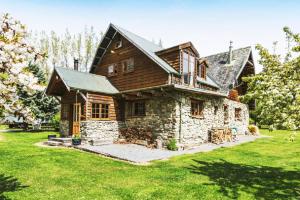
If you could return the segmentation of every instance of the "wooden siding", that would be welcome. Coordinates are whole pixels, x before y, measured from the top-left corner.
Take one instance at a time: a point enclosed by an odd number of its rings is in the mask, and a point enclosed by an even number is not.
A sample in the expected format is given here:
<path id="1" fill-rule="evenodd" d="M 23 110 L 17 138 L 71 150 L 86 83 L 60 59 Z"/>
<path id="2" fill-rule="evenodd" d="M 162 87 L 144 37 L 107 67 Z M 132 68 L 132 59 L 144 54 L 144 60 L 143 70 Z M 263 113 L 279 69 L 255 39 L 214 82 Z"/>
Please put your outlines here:
<path id="1" fill-rule="evenodd" d="M 107 76 L 111 82 L 117 89 L 121 91 L 135 89 L 150 87 L 154 86 L 163 85 L 168 83 L 168 73 L 166 72 L 158 65 L 132 44 L 129 41 L 117 34 L 108 48 L 101 61 L 99 65 L 95 68 L 95 73 L 99 75 Z M 123 72 L 122 61 L 130 58 L 134 58 L 134 71 L 130 72 Z M 112 76 L 108 76 L 108 66 L 112 64 L 116 64 L 117 74 Z M 115 44 L 118 38 L 122 37 L 122 47 L 118 49 L 115 49 Z M 114 53 L 110 52 L 114 50 Z"/>
<path id="2" fill-rule="evenodd" d="M 160 59 L 161 58 L 165 61 L 171 66 L 178 72 L 180 72 L 180 50 L 178 49 L 171 52 L 169 52 L 159 55 Z"/>
<path id="3" fill-rule="evenodd" d="M 92 103 L 98 103 L 109 104 L 109 118 L 106 120 L 115 120 L 119 119 L 119 111 L 117 99 L 116 99 L 113 97 L 95 93 L 88 93 L 87 96 L 88 102 L 86 107 L 87 111 L 87 120 L 89 120 L 91 119 L 92 107 Z"/>

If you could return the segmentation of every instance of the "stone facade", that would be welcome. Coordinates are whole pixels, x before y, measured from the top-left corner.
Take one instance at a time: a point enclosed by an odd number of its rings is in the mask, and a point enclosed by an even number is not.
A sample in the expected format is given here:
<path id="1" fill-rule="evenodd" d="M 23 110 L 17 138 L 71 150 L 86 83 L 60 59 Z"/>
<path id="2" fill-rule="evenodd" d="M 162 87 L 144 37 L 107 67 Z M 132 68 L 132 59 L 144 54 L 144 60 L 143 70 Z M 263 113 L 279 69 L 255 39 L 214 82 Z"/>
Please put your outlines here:
<path id="1" fill-rule="evenodd" d="M 171 138 L 175 138 L 180 145 L 187 146 L 194 146 L 208 141 L 209 131 L 214 127 L 222 127 L 237 128 L 239 134 L 244 134 L 247 130 L 249 117 L 248 106 L 242 103 L 234 101 L 221 97 L 202 95 L 193 95 L 186 93 L 173 92 L 165 95 L 145 100 L 146 111 L 145 116 L 137 117 L 131 117 L 125 116 L 125 122 L 113 121 L 102 121 L 90 120 L 81 122 L 80 131 L 83 138 L 88 141 L 91 140 L 107 140 L 116 141 L 119 136 L 119 129 L 129 127 L 150 128 L 152 131 L 154 139 L 158 139 L 165 147 Z M 203 118 L 199 118 L 193 117 L 191 114 L 191 99 L 204 100 Z M 61 121 L 61 131 L 63 135 L 68 135 L 69 131 L 69 125 L 68 121 Z M 228 105 L 228 121 L 224 122 L 224 105 Z M 235 119 L 235 108 L 241 109 L 241 116 L 239 120 Z"/>
<path id="2" fill-rule="evenodd" d="M 146 115 L 142 117 L 136 117 L 126 118 L 126 123 L 127 127 L 151 127 L 155 139 L 160 139 L 165 146 L 171 138 L 175 138 L 179 144 L 189 146 L 197 145 L 202 143 L 208 141 L 209 130 L 214 127 L 224 127 L 237 128 L 239 134 L 244 134 L 248 126 L 249 114 L 247 105 L 221 97 L 216 97 L 204 95 L 193 95 L 182 93 L 170 93 L 169 96 L 161 97 L 157 97 L 152 99 L 146 100 Z M 191 99 L 204 100 L 204 114 L 203 118 L 196 118 L 191 115 Z M 241 108 L 241 116 L 240 120 L 235 120 L 235 108 Z M 224 123 L 224 105 L 228 105 L 228 121 Z"/>
<path id="3" fill-rule="evenodd" d="M 120 129 L 125 127 L 125 126 L 124 122 L 114 121 L 106 121 L 94 120 L 91 120 L 87 121 L 82 121 L 80 125 L 80 129 L 81 135 L 84 139 L 88 141 L 91 140 L 102 140 L 115 141 L 118 139 L 119 135 L 119 131 Z"/>

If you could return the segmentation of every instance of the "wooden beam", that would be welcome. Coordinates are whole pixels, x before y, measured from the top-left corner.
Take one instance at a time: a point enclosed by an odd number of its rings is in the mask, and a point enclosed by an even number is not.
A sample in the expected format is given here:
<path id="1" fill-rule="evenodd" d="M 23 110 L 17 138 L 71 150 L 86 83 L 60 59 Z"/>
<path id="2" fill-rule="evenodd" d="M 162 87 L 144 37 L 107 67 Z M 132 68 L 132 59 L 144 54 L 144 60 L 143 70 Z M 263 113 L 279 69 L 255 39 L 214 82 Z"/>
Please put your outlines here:
<path id="1" fill-rule="evenodd" d="M 81 97 L 85 100 L 86 103 L 87 101 L 87 97 L 81 92 L 78 93 L 82 96 Z"/>
<path id="2" fill-rule="evenodd" d="M 59 96 L 54 96 L 55 100 L 56 98 L 58 102 L 61 103 L 61 98 L 57 97 Z"/>
<path id="3" fill-rule="evenodd" d="M 249 65 L 254 66 L 254 64 L 248 60 L 247 63 L 247 64 L 251 64 Z"/>

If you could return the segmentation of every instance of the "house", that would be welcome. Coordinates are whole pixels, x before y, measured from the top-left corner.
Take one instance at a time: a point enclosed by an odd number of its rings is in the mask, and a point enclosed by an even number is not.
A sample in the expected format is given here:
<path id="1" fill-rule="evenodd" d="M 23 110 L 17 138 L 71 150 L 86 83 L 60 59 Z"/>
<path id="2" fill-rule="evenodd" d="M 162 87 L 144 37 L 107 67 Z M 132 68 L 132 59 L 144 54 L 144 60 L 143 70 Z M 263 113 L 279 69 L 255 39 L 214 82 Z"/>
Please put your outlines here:
<path id="1" fill-rule="evenodd" d="M 246 89 L 241 79 L 242 76 L 254 73 L 253 59 L 250 47 L 234 50 L 230 47 L 229 52 L 201 58 L 196 48 L 189 42 L 164 49 L 135 34 L 113 24 L 110 24 L 99 45 L 89 73 L 80 72 L 76 70 L 79 67 L 75 64 L 75 70 L 58 67 L 54 69 L 46 91 L 48 95 L 60 97 L 61 107 L 61 133 L 66 136 L 80 133 L 85 140 L 117 141 L 122 128 L 138 127 L 142 129 L 150 129 L 154 139 L 166 145 L 171 138 L 175 138 L 180 145 L 193 146 L 208 141 L 209 131 L 215 127 L 235 127 L 241 135 L 246 132 L 249 118 L 248 105 L 228 99 L 228 91 L 233 88 L 237 88 L 243 95 Z"/>

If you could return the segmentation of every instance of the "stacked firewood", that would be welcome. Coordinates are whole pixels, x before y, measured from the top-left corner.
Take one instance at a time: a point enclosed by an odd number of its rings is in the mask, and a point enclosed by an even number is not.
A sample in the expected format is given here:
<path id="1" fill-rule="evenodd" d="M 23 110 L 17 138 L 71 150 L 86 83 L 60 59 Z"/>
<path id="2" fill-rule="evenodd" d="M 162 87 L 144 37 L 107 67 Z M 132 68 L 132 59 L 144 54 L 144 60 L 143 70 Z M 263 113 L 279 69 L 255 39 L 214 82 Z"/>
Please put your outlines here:
<path id="1" fill-rule="evenodd" d="M 231 142 L 233 138 L 232 132 L 230 128 L 225 128 L 223 129 L 213 129 L 211 133 L 211 142 L 217 144 L 219 144 L 225 142 Z"/>
<path id="2" fill-rule="evenodd" d="M 154 141 L 153 134 L 151 128 L 147 127 L 148 128 L 130 127 L 132 128 L 125 128 L 120 130 L 120 134 L 119 139 L 120 137 L 120 141 L 123 141 L 122 143 L 132 143 L 144 145 L 148 147 L 152 147 L 154 145 Z M 124 141 L 125 140 L 125 142 Z"/>

